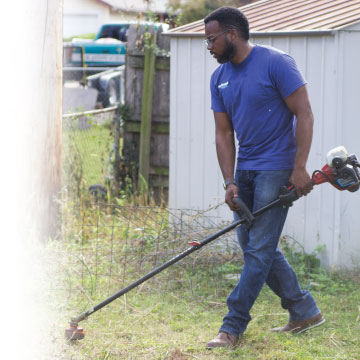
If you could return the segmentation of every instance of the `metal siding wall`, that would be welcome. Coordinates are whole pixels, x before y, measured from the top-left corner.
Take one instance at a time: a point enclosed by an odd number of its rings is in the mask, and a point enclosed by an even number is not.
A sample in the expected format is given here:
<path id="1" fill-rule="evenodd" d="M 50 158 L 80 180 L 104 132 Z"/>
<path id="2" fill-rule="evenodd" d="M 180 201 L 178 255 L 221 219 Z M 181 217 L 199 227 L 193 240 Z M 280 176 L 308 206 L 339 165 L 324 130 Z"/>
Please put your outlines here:
<path id="1" fill-rule="evenodd" d="M 208 55 L 201 39 L 173 38 L 171 46 L 172 55 L 171 62 L 170 189 L 170 206 L 176 208 L 193 208 L 204 209 L 223 201 L 222 178 L 217 161 L 215 147 L 215 131 L 213 115 L 210 109 L 211 100 L 209 86 L 210 77 L 217 64 L 215 60 Z M 360 154 L 358 137 L 360 121 L 353 121 L 358 112 L 358 85 L 360 81 L 360 68 L 356 64 L 360 50 L 352 45 L 359 43 L 358 34 L 352 33 L 341 38 L 336 36 L 311 37 L 257 37 L 252 40 L 256 43 L 274 46 L 292 55 L 306 79 L 315 119 L 313 142 L 308 164 L 308 172 L 319 169 L 325 164 L 327 152 L 335 146 L 344 145 L 352 152 Z M 295 202 L 289 213 L 284 232 L 303 245 L 306 251 L 310 252 L 320 245 L 327 246 L 322 256 L 323 265 L 349 267 L 349 259 L 359 259 L 359 227 L 358 222 L 359 202 L 354 201 L 358 194 L 341 193 L 327 184 L 315 188 L 309 196 Z M 222 206 L 214 213 L 223 219 L 230 219 L 231 215 L 226 206 Z"/>
<path id="2" fill-rule="evenodd" d="M 256 37 L 254 40 L 255 43 L 265 45 L 270 45 L 290 54 L 295 60 L 305 78 L 307 78 L 306 73 L 306 55 L 307 51 L 306 46 L 306 42 L 303 37 L 296 37 L 292 38 L 286 37 Z M 283 233 L 289 236 L 304 245 L 305 211 L 305 203 L 303 199 L 296 202 L 290 209 Z"/>
<path id="3" fill-rule="evenodd" d="M 169 203 L 171 208 L 182 208 L 207 209 L 216 205 L 224 200 L 224 192 L 222 188 L 222 178 L 217 160 L 215 144 L 215 128 L 213 114 L 210 108 L 211 100 L 209 87 L 211 74 L 219 64 L 208 54 L 202 39 L 173 39 L 171 41 L 171 82 L 170 129 L 170 186 Z M 214 210 L 213 215 L 226 219 L 231 219 L 232 215 L 224 206 Z"/>
<path id="4" fill-rule="evenodd" d="M 210 110 L 209 83 L 210 75 L 216 65 L 208 62 L 208 55 L 201 39 L 188 39 L 171 39 L 171 91 L 170 124 L 170 184 L 171 188 L 170 195 L 170 206 L 176 208 L 194 208 L 203 209 L 209 206 L 209 202 L 217 193 L 217 185 L 218 167 L 216 159 L 214 136 L 214 125 L 213 116 Z"/>
<path id="5" fill-rule="evenodd" d="M 336 131 L 337 119 L 336 85 L 338 77 L 336 71 L 335 41 L 333 37 L 310 37 L 308 41 L 307 70 L 309 85 L 309 94 L 312 101 L 312 105 L 315 121 L 313 142 L 308 164 L 308 169 L 312 171 L 316 169 L 320 169 L 325 163 L 325 156 L 329 150 L 340 144 L 340 140 Z M 334 245 L 333 243 L 336 232 L 336 219 L 339 208 L 336 205 L 336 190 L 327 184 L 315 188 L 310 197 L 306 199 L 305 213 L 306 219 L 306 226 L 304 230 L 305 237 L 304 240 L 305 250 L 309 252 L 313 251 L 318 245 L 325 245 L 326 249 L 322 256 L 323 264 L 334 265 Z"/>
<path id="6" fill-rule="evenodd" d="M 323 37 L 313 37 L 311 38 L 304 38 L 303 47 L 304 45 L 304 74 L 305 78 L 308 82 L 307 86 L 314 116 L 314 132 L 311 151 L 307 166 L 310 176 L 313 170 L 318 169 L 322 167 L 321 161 L 317 161 L 317 157 L 322 155 L 321 142 L 321 129 L 323 124 L 322 107 L 323 97 L 322 99 L 323 89 L 322 68 L 323 64 L 322 60 L 324 56 L 322 43 Z M 319 234 L 319 229 L 321 221 L 321 214 L 318 210 L 321 202 L 320 188 L 315 188 L 311 195 L 301 200 L 303 215 L 303 219 L 302 240 L 305 250 L 311 252 L 318 246 L 320 241 Z"/>
<path id="7" fill-rule="evenodd" d="M 360 52 L 360 32 L 353 32 L 341 31 L 339 34 L 339 41 L 343 50 L 340 54 L 342 58 L 342 83 L 341 87 L 342 91 L 342 103 L 341 116 L 337 119 L 341 128 L 342 138 L 342 142 L 350 153 L 354 153 L 360 156 L 360 144 L 359 140 L 360 128 L 360 116 L 359 107 L 360 97 L 359 93 L 360 75 L 360 68 L 359 64 Z M 359 267 L 360 261 L 360 223 L 359 219 L 360 209 L 360 192 L 354 193 L 346 192 L 341 193 L 340 203 L 341 201 L 340 212 L 341 219 L 340 228 L 340 232 L 338 240 L 338 263 L 348 267 Z"/>
<path id="8" fill-rule="evenodd" d="M 222 184 L 223 179 L 219 165 L 217 160 L 215 138 L 215 124 L 213 112 L 211 109 L 211 102 L 210 83 L 211 75 L 213 72 L 219 65 L 215 59 L 209 54 L 202 40 L 198 40 L 203 43 L 203 47 L 205 55 L 205 82 L 204 86 L 205 94 L 205 101 L 204 105 L 205 117 L 204 130 L 206 147 L 207 159 L 205 166 L 205 171 L 206 177 L 204 182 L 205 190 L 205 199 L 204 208 L 208 208 L 216 205 L 224 201 L 224 192 Z M 226 205 L 220 207 L 214 211 L 214 215 L 215 215 L 224 220 L 228 220 L 232 219 L 232 214 Z"/>
<path id="9" fill-rule="evenodd" d="M 191 185 L 190 181 L 191 177 L 189 164 L 190 154 L 190 115 L 191 99 L 189 95 L 191 82 L 190 75 L 191 62 L 190 55 L 190 39 L 182 39 L 181 41 L 172 39 L 171 44 L 171 49 L 176 55 L 171 57 L 171 96 L 176 101 L 171 101 L 170 114 L 171 121 L 170 122 L 170 177 L 170 207 L 179 208 L 187 208 L 191 207 L 191 201 L 189 189 Z"/>
<path id="10" fill-rule="evenodd" d="M 203 88 L 205 84 L 204 61 L 205 52 L 202 46 L 196 43 L 198 39 L 191 39 L 190 55 L 191 63 L 190 73 L 191 85 L 189 91 L 191 100 L 190 105 L 190 156 L 189 160 L 190 172 L 190 185 L 189 192 L 192 206 L 196 206 L 196 208 L 203 208 L 204 204 L 204 181 L 205 177 L 204 168 L 206 161 L 204 125 L 204 101 L 205 93 Z"/>
<path id="11" fill-rule="evenodd" d="M 288 37 L 283 39 L 281 38 L 274 38 L 274 46 L 279 48 L 290 54 L 295 60 L 305 79 L 308 81 L 307 76 L 307 39 L 303 37 L 297 37 L 289 39 Z M 305 199 L 297 201 L 289 211 L 288 219 L 283 233 L 291 237 L 300 243 L 304 246 L 305 244 L 305 230 L 306 224 L 305 213 Z M 281 39 L 283 44 L 288 43 L 288 48 L 278 46 Z M 285 41 L 288 40 L 289 42 Z"/>
<path id="12" fill-rule="evenodd" d="M 325 164 L 327 152 L 341 143 L 336 130 L 337 122 L 337 93 L 336 89 L 338 80 L 336 52 L 336 42 L 334 37 L 324 37 L 322 43 L 322 55 L 321 59 L 314 57 L 312 63 L 321 61 L 322 65 L 321 70 L 321 90 L 319 114 L 315 111 L 315 130 L 313 144 L 316 150 L 315 155 L 312 150 L 311 156 L 316 155 L 315 169 L 319 169 Z M 330 184 L 324 184 L 315 189 L 320 195 L 318 204 L 314 204 L 316 210 L 320 215 L 319 234 L 320 242 L 326 245 L 326 250 L 322 256 L 323 263 L 330 266 L 334 265 L 334 248 L 333 243 L 337 231 L 336 220 L 339 209 L 336 203 L 336 197 L 338 193 Z"/>
<path id="13" fill-rule="evenodd" d="M 334 37 L 330 36 L 324 37 L 288 37 L 256 38 L 256 43 L 269 44 L 290 54 L 296 61 L 308 84 L 307 86 L 315 119 L 313 141 L 307 168 L 309 172 L 324 166 L 326 153 L 332 148 L 340 144 L 340 140 L 337 128 L 337 62 L 335 49 L 336 45 Z M 338 230 L 337 220 L 338 206 L 336 198 L 338 194 L 331 186 L 326 184 L 315 188 L 310 195 L 294 203 L 294 206 L 290 209 L 288 217 L 283 233 L 290 236 L 304 246 L 306 252 L 311 252 L 320 245 L 326 245 L 326 250 L 321 256 L 323 263 L 327 265 L 334 265 L 337 261 L 337 246 L 336 242 Z"/>
<path id="14" fill-rule="evenodd" d="M 177 166 L 178 162 L 177 157 L 178 157 L 177 136 L 177 112 L 178 102 L 176 101 L 177 97 L 178 71 L 180 70 L 178 66 L 178 40 L 173 38 L 170 45 L 171 47 L 170 70 L 170 113 L 169 136 L 169 207 L 174 209 L 177 205 L 177 187 L 176 189 L 177 181 Z"/>

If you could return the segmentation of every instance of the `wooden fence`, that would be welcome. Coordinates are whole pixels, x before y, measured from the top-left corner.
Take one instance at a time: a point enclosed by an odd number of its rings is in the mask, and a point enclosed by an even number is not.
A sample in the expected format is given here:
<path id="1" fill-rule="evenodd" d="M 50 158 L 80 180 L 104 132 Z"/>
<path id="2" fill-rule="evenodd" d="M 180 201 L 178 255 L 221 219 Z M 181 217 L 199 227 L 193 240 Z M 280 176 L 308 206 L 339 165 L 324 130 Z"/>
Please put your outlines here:
<path id="1" fill-rule="evenodd" d="M 123 157 L 128 163 L 132 163 L 138 175 L 138 189 L 148 187 L 156 199 L 164 199 L 167 203 L 168 191 L 169 161 L 169 77 L 170 63 L 169 52 L 170 44 L 168 38 L 161 35 L 162 29 L 156 30 L 152 27 L 133 25 L 129 28 L 127 51 L 125 82 L 126 93 L 125 102 L 129 107 L 129 115 L 124 117 L 123 150 Z"/>

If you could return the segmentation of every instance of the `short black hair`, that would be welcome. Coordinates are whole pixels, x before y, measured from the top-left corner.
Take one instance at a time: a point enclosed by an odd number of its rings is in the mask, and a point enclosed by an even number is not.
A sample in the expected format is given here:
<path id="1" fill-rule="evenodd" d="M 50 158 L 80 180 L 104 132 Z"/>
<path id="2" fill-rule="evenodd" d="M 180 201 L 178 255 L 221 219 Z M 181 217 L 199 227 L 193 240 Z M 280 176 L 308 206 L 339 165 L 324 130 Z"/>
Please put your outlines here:
<path id="1" fill-rule="evenodd" d="M 249 24 L 247 19 L 245 15 L 238 9 L 234 7 L 220 7 L 209 14 L 205 17 L 204 21 L 205 25 L 211 21 L 218 21 L 220 27 L 225 30 L 230 29 L 236 29 L 239 35 L 245 40 L 249 40 Z"/>

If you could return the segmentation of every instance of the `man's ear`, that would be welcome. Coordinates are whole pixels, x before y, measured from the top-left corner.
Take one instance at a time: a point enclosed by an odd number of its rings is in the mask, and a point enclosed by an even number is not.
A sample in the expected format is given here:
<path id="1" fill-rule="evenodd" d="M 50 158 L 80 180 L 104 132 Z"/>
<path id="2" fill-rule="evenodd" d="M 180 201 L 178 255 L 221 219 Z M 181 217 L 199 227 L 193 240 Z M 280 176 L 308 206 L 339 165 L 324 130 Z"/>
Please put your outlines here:
<path id="1" fill-rule="evenodd" d="M 238 33 L 237 33 L 236 29 L 229 29 L 228 32 L 230 35 L 230 37 L 232 41 L 236 39 L 238 37 Z"/>

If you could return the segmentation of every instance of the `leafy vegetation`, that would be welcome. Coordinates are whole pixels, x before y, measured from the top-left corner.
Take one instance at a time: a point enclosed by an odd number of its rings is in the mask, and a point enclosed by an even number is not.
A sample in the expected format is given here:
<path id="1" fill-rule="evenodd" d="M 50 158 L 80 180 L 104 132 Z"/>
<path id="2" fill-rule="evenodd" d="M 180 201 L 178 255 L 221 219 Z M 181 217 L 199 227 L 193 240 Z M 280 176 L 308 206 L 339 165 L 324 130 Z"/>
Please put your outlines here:
<path id="1" fill-rule="evenodd" d="M 176 13 L 180 13 L 176 20 L 176 25 L 178 26 L 202 19 L 211 12 L 219 7 L 224 6 L 231 6 L 238 7 L 242 6 L 251 2 L 251 0 L 188 0 L 184 1 L 180 0 L 169 0 L 169 6 L 170 12 Z"/>

